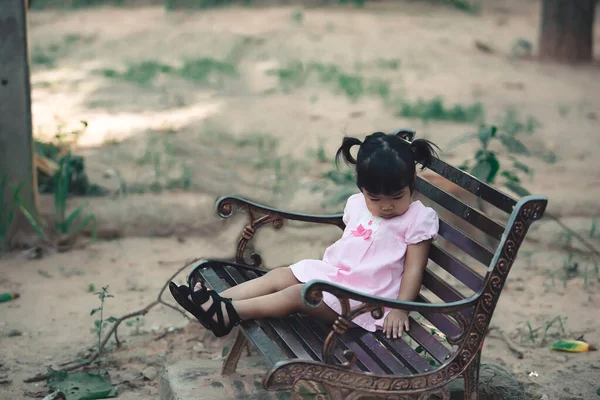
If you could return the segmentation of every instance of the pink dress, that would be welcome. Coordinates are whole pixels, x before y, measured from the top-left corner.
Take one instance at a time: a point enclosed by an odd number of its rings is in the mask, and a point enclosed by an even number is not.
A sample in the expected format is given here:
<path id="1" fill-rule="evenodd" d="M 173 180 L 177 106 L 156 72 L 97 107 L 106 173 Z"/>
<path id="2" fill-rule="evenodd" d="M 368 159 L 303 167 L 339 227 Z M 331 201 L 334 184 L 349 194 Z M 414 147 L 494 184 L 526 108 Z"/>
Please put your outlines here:
<path id="1" fill-rule="evenodd" d="M 352 195 L 348 200 L 344 211 L 343 220 L 346 225 L 342 238 L 326 249 L 323 260 L 304 260 L 290 266 L 293 273 L 298 280 L 303 283 L 315 279 L 328 281 L 356 291 L 391 299 L 397 299 L 401 283 L 407 246 L 426 240 L 436 238 L 439 226 L 438 216 L 432 208 L 426 207 L 419 201 L 412 202 L 405 214 L 389 219 L 375 217 L 368 211 L 363 193 Z M 383 319 L 376 320 L 368 313 L 363 314 L 354 319 L 354 323 L 369 331 L 383 328 L 384 319 L 391 310 L 386 307 Z M 323 301 L 333 310 L 340 314 L 341 306 L 337 298 L 329 293 L 323 292 Z M 361 303 L 351 299 L 350 304 L 353 309 Z"/>

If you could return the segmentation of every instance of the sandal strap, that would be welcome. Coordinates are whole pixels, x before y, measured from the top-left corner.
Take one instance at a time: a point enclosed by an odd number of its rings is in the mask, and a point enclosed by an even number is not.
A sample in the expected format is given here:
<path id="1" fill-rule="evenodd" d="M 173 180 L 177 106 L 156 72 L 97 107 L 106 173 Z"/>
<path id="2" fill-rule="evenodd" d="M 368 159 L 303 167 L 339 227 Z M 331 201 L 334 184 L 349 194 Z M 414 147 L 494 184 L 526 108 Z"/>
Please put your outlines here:
<path id="1" fill-rule="evenodd" d="M 223 299 L 225 303 L 225 307 L 228 314 L 229 319 L 229 323 L 228 325 L 232 327 L 238 325 L 241 321 L 241 317 L 240 319 L 239 315 L 235 309 L 230 298 L 226 298 L 228 299 Z"/>
<path id="2" fill-rule="evenodd" d="M 199 307 L 208 301 L 210 297 L 210 291 L 205 287 L 201 288 L 201 289 L 196 291 L 190 290 L 190 296 L 194 304 Z"/>
<path id="3" fill-rule="evenodd" d="M 215 291 L 209 291 L 208 294 L 212 299 L 212 303 L 206 311 L 214 323 L 218 326 L 224 326 L 224 317 L 222 307 L 222 299 L 219 294 Z M 214 321 L 214 316 L 216 316 L 216 321 Z"/>

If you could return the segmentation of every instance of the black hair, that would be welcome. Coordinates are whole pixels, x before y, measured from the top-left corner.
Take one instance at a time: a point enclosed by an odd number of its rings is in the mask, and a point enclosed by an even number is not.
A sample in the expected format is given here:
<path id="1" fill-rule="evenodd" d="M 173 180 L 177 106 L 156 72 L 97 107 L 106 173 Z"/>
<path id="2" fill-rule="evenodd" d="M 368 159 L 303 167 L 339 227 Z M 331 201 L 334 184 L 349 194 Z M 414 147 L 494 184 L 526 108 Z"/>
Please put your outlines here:
<path id="1" fill-rule="evenodd" d="M 365 190 L 374 195 L 394 195 L 409 186 L 411 193 L 414 189 L 414 179 L 416 172 L 416 163 L 421 163 L 421 170 L 430 166 L 433 158 L 437 156 L 435 148 L 439 148 L 430 141 L 423 139 L 417 139 L 410 142 L 403 137 L 404 131 L 394 134 L 388 134 L 377 132 L 367 136 L 364 142 L 352 137 L 345 137 L 336 154 L 336 165 L 341 158 L 348 164 L 356 166 L 356 182 L 359 189 Z M 359 146 L 358 154 L 355 160 L 350 151 L 355 144 Z"/>

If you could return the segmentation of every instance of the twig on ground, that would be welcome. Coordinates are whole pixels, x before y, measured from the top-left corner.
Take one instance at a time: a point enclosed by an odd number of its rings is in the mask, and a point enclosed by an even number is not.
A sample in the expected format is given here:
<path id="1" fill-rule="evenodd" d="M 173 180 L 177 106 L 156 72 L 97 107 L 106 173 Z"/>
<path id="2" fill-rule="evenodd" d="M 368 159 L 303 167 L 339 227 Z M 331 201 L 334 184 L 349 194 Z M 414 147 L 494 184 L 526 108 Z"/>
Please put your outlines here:
<path id="1" fill-rule="evenodd" d="M 122 322 L 128 319 L 138 316 L 142 316 L 146 314 L 154 307 L 159 304 L 164 305 L 181 313 L 189 320 L 192 320 L 180 310 L 172 305 L 162 300 L 162 296 L 168 285 L 180 272 L 187 268 L 192 264 L 200 260 L 198 257 L 192 260 L 187 262 L 170 277 L 166 281 L 155 300 L 140 310 L 127 314 L 117 319 L 112 325 L 109 331 L 105 336 L 96 352 L 88 359 L 84 361 L 75 360 L 61 364 L 60 365 L 64 367 L 58 371 L 70 371 L 90 365 L 98 359 L 103 353 L 104 349 L 110 338 L 114 334 L 118 346 L 120 343 L 117 336 L 117 329 Z M 48 378 L 49 374 L 40 374 L 24 380 L 25 383 L 30 383 L 42 381 Z"/>
<path id="2" fill-rule="evenodd" d="M 600 252 L 590 243 L 582 236 L 567 226 L 557 217 L 547 212 L 545 215 L 553 220 L 564 230 L 570 234 L 587 248 L 591 252 L 597 257 L 600 258 Z"/>
<path id="3" fill-rule="evenodd" d="M 184 329 L 180 328 L 175 329 L 169 328 L 171 329 L 167 330 L 153 340 L 157 341 L 160 340 L 164 338 L 168 335 L 172 333 L 177 333 L 182 331 Z"/>
<path id="4" fill-rule="evenodd" d="M 505 343 L 510 351 L 519 359 L 523 359 L 524 357 L 524 353 L 513 344 L 512 342 L 500 328 L 496 326 L 490 326 L 488 330 L 488 336 L 490 331 L 495 330 L 498 332 L 498 336 L 494 335 L 492 336 L 498 338 L 501 340 Z"/>

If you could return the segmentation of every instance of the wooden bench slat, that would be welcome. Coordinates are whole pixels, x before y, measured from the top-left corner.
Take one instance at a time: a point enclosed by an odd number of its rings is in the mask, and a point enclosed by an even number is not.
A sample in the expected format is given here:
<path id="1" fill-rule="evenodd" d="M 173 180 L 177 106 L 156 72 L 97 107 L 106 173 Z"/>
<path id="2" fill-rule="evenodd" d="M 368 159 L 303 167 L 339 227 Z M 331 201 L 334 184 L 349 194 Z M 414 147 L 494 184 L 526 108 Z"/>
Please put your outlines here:
<path id="1" fill-rule="evenodd" d="M 483 245 L 472 239 L 466 234 L 446 221 L 441 218 L 439 220 L 439 235 L 446 239 L 455 246 L 466 253 L 488 268 L 493 257 L 493 252 Z"/>
<path id="2" fill-rule="evenodd" d="M 481 231 L 490 235 L 499 240 L 504 232 L 504 227 L 500 224 L 486 216 L 477 210 L 464 203 L 460 200 L 448 193 L 428 182 L 417 175 L 415 186 L 417 191 L 424 195 L 446 209 L 469 223 Z"/>
<path id="3" fill-rule="evenodd" d="M 430 371 L 432 368 L 430 364 L 414 350 L 402 339 L 387 339 L 381 330 L 374 333 L 374 334 L 380 342 L 393 352 L 396 357 L 402 360 L 404 364 L 408 366 L 416 372 L 419 373 Z"/>
<path id="4" fill-rule="evenodd" d="M 428 168 L 480 198 L 501 210 L 509 214 L 513 211 L 516 201 L 507 195 L 487 184 L 478 180 L 474 177 L 455 167 L 437 158 L 433 158 L 431 164 Z"/>
<path id="5" fill-rule="evenodd" d="M 432 244 L 429 255 L 430 259 L 468 287 L 475 292 L 477 292 L 482 288 L 484 278 L 475 271 L 452 256 L 445 251 L 434 244 Z"/>
<path id="6" fill-rule="evenodd" d="M 294 331 L 279 320 L 271 319 L 263 319 L 261 322 L 269 327 L 277 337 L 277 339 L 282 345 L 286 347 L 293 353 L 295 358 L 311 360 L 315 360 L 318 359 L 315 353 L 311 350 L 307 351 L 297 336 L 296 336 Z M 238 269 L 232 266 L 226 266 L 224 270 L 236 284 L 240 284 L 248 280 L 248 278 L 242 275 Z"/>
<path id="7" fill-rule="evenodd" d="M 452 302 L 463 300 L 464 296 L 442 279 L 434 273 L 428 268 L 424 271 L 423 278 L 423 286 L 430 290 L 433 293 L 442 300 L 447 303 Z"/>
<path id="8" fill-rule="evenodd" d="M 380 367 L 378 363 L 369 356 L 366 353 L 355 341 L 351 340 L 344 336 L 340 336 L 338 341 L 338 345 L 335 351 L 340 351 L 342 357 L 338 357 L 345 361 L 346 359 L 343 355 L 343 350 L 350 350 L 354 352 L 357 357 L 357 366 L 364 371 L 379 374 L 386 374 L 386 371 Z M 313 331 L 317 334 L 323 343 L 331 330 L 324 327 L 323 324 L 316 321 L 311 321 L 310 317 L 303 317 L 302 319 L 304 323 L 309 325 Z"/>
<path id="9" fill-rule="evenodd" d="M 443 314 L 439 313 L 422 313 L 422 315 L 444 334 L 448 336 L 455 336 L 460 333 L 460 329 L 458 325 L 447 316 Z M 419 294 L 417 298 L 417 302 L 431 303 L 428 299 L 421 294 Z"/>
<path id="10" fill-rule="evenodd" d="M 256 321 L 245 321 L 240 324 L 243 328 L 245 335 L 254 343 L 261 354 L 272 366 L 279 361 L 289 357 L 276 345 L 273 342 Z M 227 289 L 228 287 L 218 275 L 211 269 L 206 269 L 201 273 L 204 278 L 214 290 L 221 292 Z"/>
<path id="11" fill-rule="evenodd" d="M 384 364 L 383 366 L 389 369 L 389 373 L 396 375 L 408 375 L 412 373 L 401 361 L 397 359 L 391 351 L 385 347 L 382 343 L 375 339 L 371 332 L 356 328 L 354 329 L 350 329 L 347 334 L 354 338 L 356 341 L 361 343 Z"/>
<path id="12" fill-rule="evenodd" d="M 314 353 L 317 360 L 323 361 L 322 348 L 323 343 L 319 341 L 318 336 L 303 325 L 301 318 L 297 313 L 286 318 L 285 321 L 290 324 L 291 328 L 296 332 L 298 338 L 300 338 L 310 350 Z M 254 271 L 248 270 L 244 270 L 242 273 L 248 280 L 257 278 L 259 276 Z M 334 354 L 334 355 L 339 363 L 344 362 Z"/>
<path id="13" fill-rule="evenodd" d="M 296 332 L 301 339 L 304 340 L 307 345 L 311 347 L 316 354 L 319 361 L 323 362 L 322 347 L 322 342 L 320 342 L 317 335 L 306 327 L 302 322 L 301 317 L 297 315 L 295 315 L 286 319 L 286 320 Z M 338 362 L 342 362 L 342 360 L 336 358 Z"/>
<path id="14" fill-rule="evenodd" d="M 432 335 L 432 333 L 413 318 L 409 316 L 409 323 L 410 329 L 407 334 L 410 336 L 429 353 L 439 362 L 442 363 L 451 355 L 450 351 Z"/>
<path id="15" fill-rule="evenodd" d="M 388 371 L 379 364 L 376 359 L 372 357 L 354 340 L 347 335 L 342 335 L 338 337 L 338 342 L 344 346 L 349 350 L 353 351 L 359 361 L 367 368 L 369 372 L 377 374 L 385 374 L 389 373 L 389 369 Z M 324 340 L 327 335 L 328 335 L 331 328 L 327 327 L 327 330 L 322 331 L 325 335 L 323 336 Z M 318 324 L 320 328 L 325 328 L 323 324 Z"/>
<path id="16" fill-rule="evenodd" d="M 299 339 L 302 340 L 315 355 L 315 359 L 323 361 L 322 352 L 323 340 L 321 340 L 318 334 L 313 330 L 305 328 L 308 325 L 299 314 L 295 314 L 286 318 L 286 322 L 290 323 L 291 328 L 296 331 Z M 344 363 L 346 360 L 341 349 L 337 348 L 334 352 L 334 356 L 338 363 Z M 245 275 L 249 281 L 249 279 L 254 279 L 259 276 L 254 271 L 248 270 L 243 270 L 241 275 Z M 353 368 L 359 371 L 358 365 Z M 363 366 L 363 371 L 367 368 Z"/>

